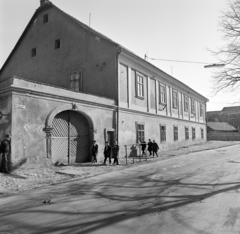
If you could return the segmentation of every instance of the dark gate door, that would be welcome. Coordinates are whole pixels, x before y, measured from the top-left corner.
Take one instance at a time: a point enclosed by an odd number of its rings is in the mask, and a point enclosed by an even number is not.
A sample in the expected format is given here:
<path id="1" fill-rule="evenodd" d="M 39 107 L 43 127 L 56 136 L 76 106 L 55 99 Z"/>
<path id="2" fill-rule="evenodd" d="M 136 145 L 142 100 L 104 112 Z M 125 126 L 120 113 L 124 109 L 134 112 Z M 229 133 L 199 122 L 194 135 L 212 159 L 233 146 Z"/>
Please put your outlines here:
<path id="1" fill-rule="evenodd" d="M 53 129 L 52 134 L 52 156 L 53 162 L 57 162 L 57 161 L 65 163 L 84 162 L 88 162 L 89 146 L 89 127 L 87 119 L 82 115 L 76 112 L 72 111 L 63 111 L 55 116 L 52 125 Z"/>

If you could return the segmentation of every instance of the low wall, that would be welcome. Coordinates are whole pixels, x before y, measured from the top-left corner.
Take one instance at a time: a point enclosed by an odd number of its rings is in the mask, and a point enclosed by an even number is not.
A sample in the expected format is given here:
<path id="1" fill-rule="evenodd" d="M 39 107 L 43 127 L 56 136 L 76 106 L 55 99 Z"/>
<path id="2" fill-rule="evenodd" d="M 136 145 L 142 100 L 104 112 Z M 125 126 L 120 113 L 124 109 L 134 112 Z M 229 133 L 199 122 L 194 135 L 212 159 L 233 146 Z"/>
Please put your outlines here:
<path id="1" fill-rule="evenodd" d="M 232 132 L 216 131 L 211 131 L 207 133 L 207 140 L 209 141 L 213 140 L 222 141 L 240 141 L 240 132 Z"/>

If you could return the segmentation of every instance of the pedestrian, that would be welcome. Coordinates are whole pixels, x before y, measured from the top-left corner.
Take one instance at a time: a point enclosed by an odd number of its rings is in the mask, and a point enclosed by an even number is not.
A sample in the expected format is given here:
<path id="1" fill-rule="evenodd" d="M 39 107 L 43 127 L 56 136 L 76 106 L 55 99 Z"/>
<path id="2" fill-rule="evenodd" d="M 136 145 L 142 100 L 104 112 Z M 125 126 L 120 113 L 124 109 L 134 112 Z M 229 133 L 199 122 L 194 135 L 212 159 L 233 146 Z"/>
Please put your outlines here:
<path id="1" fill-rule="evenodd" d="M 97 145 L 95 140 L 93 141 L 92 150 L 92 163 L 96 162 L 97 164 L 97 159 L 98 149 L 98 145 Z"/>
<path id="2" fill-rule="evenodd" d="M 0 154 L 2 154 L 2 161 L 0 171 L 5 173 L 9 173 L 8 164 L 9 158 L 11 150 L 11 138 L 10 134 L 7 133 L 5 136 L 4 140 L 1 142 L 0 149 Z"/>
<path id="3" fill-rule="evenodd" d="M 119 156 L 119 145 L 117 143 L 117 139 L 114 143 L 114 144 L 112 148 L 112 156 L 114 160 L 113 164 L 119 165 L 119 160 L 118 162 Z"/>
<path id="4" fill-rule="evenodd" d="M 141 143 L 142 149 L 142 155 L 144 155 L 145 154 L 146 156 L 145 150 L 146 148 L 146 143 L 144 139 Z"/>
<path id="5" fill-rule="evenodd" d="M 155 153 L 158 158 L 158 156 L 157 151 L 158 153 L 159 147 L 158 145 L 155 141 L 154 139 L 152 144 L 153 154 L 153 158 Z"/>
<path id="6" fill-rule="evenodd" d="M 104 163 L 106 166 L 106 161 L 108 157 L 109 159 L 109 164 L 111 164 L 111 146 L 110 146 L 108 141 L 106 141 L 104 149 Z"/>
<path id="7" fill-rule="evenodd" d="M 149 141 L 147 145 L 148 145 L 148 149 L 147 149 L 149 152 L 151 157 L 152 153 L 152 143 L 150 138 Z"/>

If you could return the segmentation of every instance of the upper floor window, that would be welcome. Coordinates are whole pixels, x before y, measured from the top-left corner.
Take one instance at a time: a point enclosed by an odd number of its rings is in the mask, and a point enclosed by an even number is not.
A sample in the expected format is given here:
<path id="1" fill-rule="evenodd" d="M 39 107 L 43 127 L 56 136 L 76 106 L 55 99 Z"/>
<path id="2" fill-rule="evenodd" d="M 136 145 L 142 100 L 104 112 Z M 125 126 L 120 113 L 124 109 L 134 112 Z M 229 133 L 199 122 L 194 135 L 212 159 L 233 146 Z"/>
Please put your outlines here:
<path id="1" fill-rule="evenodd" d="M 142 98 L 144 98 L 144 79 L 143 75 L 142 75 L 138 73 L 136 75 L 136 87 L 137 97 Z"/>
<path id="2" fill-rule="evenodd" d="M 173 103 L 173 108 L 176 108 L 177 110 L 178 106 L 178 92 L 177 91 L 173 89 L 172 91 Z"/>
<path id="3" fill-rule="evenodd" d="M 61 48 L 60 47 L 60 39 L 56 40 L 55 41 L 55 49 Z"/>
<path id="4" fill-rule="evenodd" d="M 188 112 L 189 103 L 188 99 L 189 101 L 188 96 L 184 95 L 184 111 L 187 112 Z"/>
<path id="5" fill-rule="evenodd" d="M 136 126 L 137 130 L 136 128 L 137 132 L 137 143 L 143 142 L 145 139 L 145 128 L 144 123 L 136 123 Z"/>
<path id="6" fill-rule="evenodd" d="M 166 140 L 166 125 L 160 125 L 160 140 L 161 142 L 165 142 Z"/>
<path id="7" fill-rule="evenodd" d="M 82 91 L 82 71 L 80 70 L 76 71 L 75 71 L 71 73 L 70 74 L 70 89 L 74 91 Z"/>
<path id="8" fill-rule="evenodd" d="M 174 126 L 173 129 L 174 127 L 174 141 L 177 141 L 178 139 L 178 126 Z"/>
<path id="9" fill-rule="evenodd" d="M 33 48 L 31 51 L 31 55 L 32 57 L 36 56 L 36 48 Z"/>
<path id="10" fill-rule="evenodd" d="M 193 99 L 191 99 L 191 113 L 195 113 L 195 100 Z"/>
<path id="11" fill-rule="evenodd" d="M 203 116 L 203 106 L 200 102 L 200 116 Z"/>
<path id="12" fill-rule="evenodd" d="M 46 15 L 43 15 L 43 23 L 47 23 L 48 21 L 48 14 L 44 14 Z"/>
<path id="13" fill-rule="evenodd" d="M 159 104 L 166 104 L 166 86 L 162 84 L 159 84 Z"/>

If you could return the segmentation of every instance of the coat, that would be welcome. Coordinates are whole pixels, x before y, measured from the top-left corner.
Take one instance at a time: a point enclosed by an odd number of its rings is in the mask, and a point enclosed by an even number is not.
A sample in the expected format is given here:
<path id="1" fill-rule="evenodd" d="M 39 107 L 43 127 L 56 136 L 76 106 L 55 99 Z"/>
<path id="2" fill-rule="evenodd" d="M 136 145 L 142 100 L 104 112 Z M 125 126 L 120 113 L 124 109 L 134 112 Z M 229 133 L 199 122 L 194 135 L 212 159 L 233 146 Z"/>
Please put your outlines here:
<path id="1" fill-rule="evenodd" d="M 111 147 L 109 146 L 105 146 L 104 149 L 104 157 L 111 157 Z"/>
<path id="2" fill-rule="evenodd" d="M 152 144 L 152 148 L 154 152 L 157 152 L 159 148 L 158 144 L 155 142 Z"/>
<path id="3" fill-rule="evenodd" d="M 118 155 L 119 150 L 119 146 L 117 145 L 116 145 L 112 147 L 112 157 L 115 158 L 119 158 L 119 153 Z"/>

